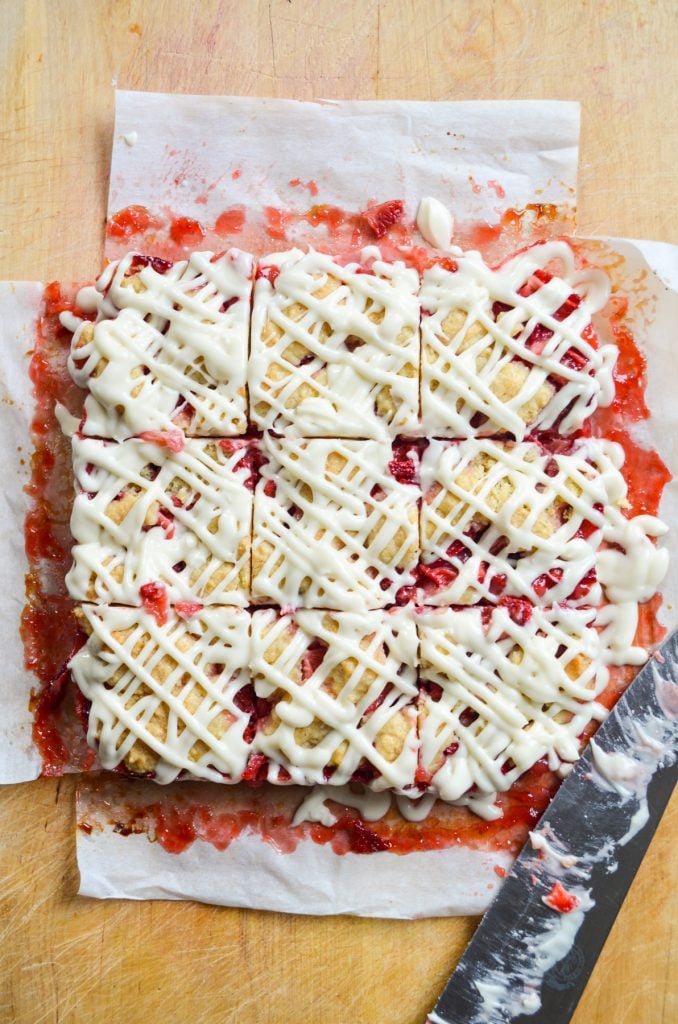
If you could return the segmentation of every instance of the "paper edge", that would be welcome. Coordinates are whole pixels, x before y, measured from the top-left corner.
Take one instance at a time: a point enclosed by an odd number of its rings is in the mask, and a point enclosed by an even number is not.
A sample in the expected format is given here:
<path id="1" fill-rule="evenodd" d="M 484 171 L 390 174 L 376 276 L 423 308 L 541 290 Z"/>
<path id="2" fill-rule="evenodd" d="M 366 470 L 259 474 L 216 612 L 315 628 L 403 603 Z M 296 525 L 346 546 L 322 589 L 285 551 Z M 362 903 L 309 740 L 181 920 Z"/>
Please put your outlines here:
<path id="1" fill-rule="evenodd" d="M 380 853 L 335 855 L 331 848 L 305 842 L 303 850 L 282 854 L 255 834 L 239 837 L 224 851 L 198 841 L 179 855 L 171 854 L 144 835 L 117 835 L 108 829 L 88 835 L 78 829 L 77 860 L 80 877 L 79 895 L 102 899 L 120 898 L 120 887 L 124 882 L 126 899 L 190 900 L 214 905 L 316 916 L 344 915 L 390 919 L 405 919 L 481 915 L 502 885 L 495 868 L 508 872 L 514 859 L 508 853 L 457 848 L 402 854 Z M 453 877 L 462 878 L 472 891 L 449 900 L 445 893 Z M 299 897 L 300 883 L 307 894 L 299 906 L 292 905 Z M 219 878 L 220 890 L 214 891 L 214 877 Z M 242 884 L 230 884 L 239 875 Z"/>

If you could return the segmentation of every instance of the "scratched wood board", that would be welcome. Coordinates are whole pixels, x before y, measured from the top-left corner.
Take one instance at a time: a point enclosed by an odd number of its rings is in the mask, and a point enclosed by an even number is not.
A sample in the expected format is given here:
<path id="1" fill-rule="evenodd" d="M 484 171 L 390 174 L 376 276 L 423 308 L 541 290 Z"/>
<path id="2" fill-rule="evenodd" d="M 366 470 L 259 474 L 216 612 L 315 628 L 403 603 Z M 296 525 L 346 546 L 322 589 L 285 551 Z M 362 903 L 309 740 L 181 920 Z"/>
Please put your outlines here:
<path id="1" fill-rule="evenodd" d="M 308 98 L 517 99 L 551 98 L 580 100 L 583 112 L 579 231 L 677 241 L 678 138 L 672 129 L 678 85 L 674 3 L 666 2 L 451 2 L 335 2 L 178 0 L 0 0 L 0 278 L 86 279 L 100 263 L 115 82 L 121 88 Z M 473 919 L 400 922 L 353 919 L 312 919 L 173 903 L 99 902 L 77 897 L 73 821 L 74 779 L 6 788 L 0 792 L 2 895 L 0 961 L 0 1020 L 20 1024 L 192 1021 L 196 1024 L 279 1024 L 302 1021 L 318 1024 L 412 1024 L 423 1019 L 476 926 Z M 675 839 L 678 807 L 675 802 L 656 836 L 574 1018 L 575 1024 L 601 1024 L 627 1020 L 639 1024 L 670 1024 L 678 1019 L 678 1001 L 671 974 L 677 951 L 672 931 L 678 870 Z"/>

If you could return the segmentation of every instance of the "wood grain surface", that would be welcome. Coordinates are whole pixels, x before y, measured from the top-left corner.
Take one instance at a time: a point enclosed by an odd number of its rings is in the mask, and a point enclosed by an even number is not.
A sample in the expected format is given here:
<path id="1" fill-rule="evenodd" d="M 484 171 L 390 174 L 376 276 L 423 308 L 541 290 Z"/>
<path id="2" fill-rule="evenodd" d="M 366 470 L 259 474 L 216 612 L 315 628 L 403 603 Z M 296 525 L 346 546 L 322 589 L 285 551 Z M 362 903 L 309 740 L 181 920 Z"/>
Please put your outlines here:
<path id="1" fill-rule="evenodd" d="M 87 279 L 101 260 L 115 81 L 120 88 L 307 98 L 516 99 L 578 99 L 583 106 L 579 231 L 678 241 L 675 195 L 678 191 L 676 9 L 673 1 L 564 2 L 340 0 L 249 2 L 205 0 L 0 0 L 0 278 Z M 421 1022 L 473 931 L 473 919 L 394 922 L 353 919 L 312 919 L 173 903 L 100 902 L 77 897 L 73 818 L 74 779 L 5 788 L 0 794 L 2 905 L 0 957 L 0 1021 L 21 1024 L 77 1024 L 183 1022 L 194 1024 L 415 1024 Z M 675 801 L 655 839 L 574 1017 L 575 1024 L 673 1024 L 678 1019 L 673 926 L 677 873 Z"/>

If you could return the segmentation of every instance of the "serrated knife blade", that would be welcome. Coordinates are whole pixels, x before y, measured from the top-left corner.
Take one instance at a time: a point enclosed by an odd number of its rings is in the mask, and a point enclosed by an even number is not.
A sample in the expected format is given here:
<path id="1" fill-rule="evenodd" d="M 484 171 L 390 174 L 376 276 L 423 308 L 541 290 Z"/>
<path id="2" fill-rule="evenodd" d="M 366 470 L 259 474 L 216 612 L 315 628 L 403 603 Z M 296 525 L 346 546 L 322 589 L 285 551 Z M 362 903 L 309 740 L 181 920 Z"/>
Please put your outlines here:
<path id="1" fill-rule="evenodd" d="M 573 1012 L 670 797 L 678 775 L 678 631 L 667 640 L 640 671 L 565 780 L 513 866 L 427 1020 L 428 1024 L 567 1024 Z"/>

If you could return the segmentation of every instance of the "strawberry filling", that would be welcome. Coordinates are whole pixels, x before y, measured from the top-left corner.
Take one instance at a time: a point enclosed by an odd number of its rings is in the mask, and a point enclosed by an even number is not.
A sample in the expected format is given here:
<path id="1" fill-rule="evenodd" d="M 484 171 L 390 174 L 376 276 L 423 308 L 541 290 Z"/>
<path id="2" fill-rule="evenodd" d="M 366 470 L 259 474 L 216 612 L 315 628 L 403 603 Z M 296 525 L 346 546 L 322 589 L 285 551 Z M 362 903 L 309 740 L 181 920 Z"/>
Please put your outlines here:
<path id="1" fill-rule="evenodd" d="M 374 234 L 377 239 L 382 238 L 392 226 L 400 221 L 404 212 L 404 204 L 402 200 L 391 200 L 369 209 L 362 214 L 363 219 Z"/>
<path id="2" fill-rule="evenodd" d="M 389 850 L 393 844 L 388 840 L 383 838 L 371 829 L 359 818 L 345 816 L 336 824 L 349 835 L 351 852 L 358 854 L 366 854 Z"/>
<path id="3" fill-rule="evenodd" d="M 174 538 L 175 528 L 175 521 L 173 515 L 165 509 L 160 508 L 157 515 L 157 522 L 165 532 L 167 540 Z"/>
<path id="4" fill-rule="evenodd" d="M 166 587 L 162 583 L 152 582 L 141 586 L 139 591 L 143 608 L 146 613 L 154 617 L 159 626 L 163 626 L 167 623 L 169 615 L 169 600 Z"/>
<path id="5" fill-rule="evenodd" d="M 175 609 L 178 615 L 182 618 L 189 618 L 200 613 L 205 606 L 200 603 L 188 600 L 183 601 L 177 601 L 175 605 Z"/>
<path id="6" fill-rule="evenodd" d="M 563 568 L 555 567 L 548 572 L 542 574 L 535 579 L 532 584 L 532 588 L 537 596 L 542 597 L 549 590 L 557 586 L 560 582 L 564 573 Z"/>
<path id="7" fill-rule="evenodd" d="M 419 439 L 406 441 L 397 440 L 393 442 L 392 449 L 393 456 L 388 465 L 388 469 L 391 474 L 400 484 L 416 484 L 418 477 L 418 467 L 422 452 L 426 442 Z"/>
<path id="8" fill-rule="evenodd" d="M 314 638 L 307 648 L 302 658 L 301 667 L 302 679 L 307 680 L 315 673 L 323 661 L 328 649 L 328 644 L 324 641 L 318 638 Z"/>
<path id="9" fill-rule="evenodd" d="M 163 275 L 173 266 L 172 262 L 157 257 L 140 254 L 134 254 L 127 269 L 125 276 L 132 276 L 137 273 L 146 266 L 150 266 L 156 273 Z"/>
<path id="10" fill-rule="evenodd" d="M 249 472 L 244 484 L 252 492 L 258 480 L 259 469 L 267 462 L 266 458 L 259 445 L 243 439 L 222 439 L 217 443 L 229 455 L 241 449 L 243 453 L 237 464 L 237 469 L 246 468 Z"/>
<path id="11" fill-rule="evenodd" d="M 577 585 L 570 596 L 570 599 L 577 600 L 587 595 L 595 584 L 597 580 L 597 576 L 595 568 L 591 568 L 585 575 Z"/>
<path id="12" fill-rule="evenodd" d="M 509 596 L 502 596 L 498 603 L 500 607 L 506 608 L 510 617 L 517 625 L 521 626 L 525 625 L 530 621 L 533 611 L 533 607 L 527 599 Z"/>
<path id="13" fill-rule="evenodd" d="M 568 892 L 558 880 L 553 886 L 549 893 L 543 898 L 543 902 L 551 908 L 561 913 L 568 913 L 577 908 L 580 904 L 578 897 Z"/>

